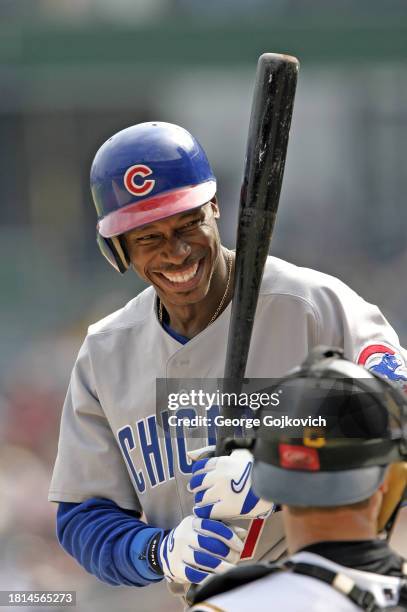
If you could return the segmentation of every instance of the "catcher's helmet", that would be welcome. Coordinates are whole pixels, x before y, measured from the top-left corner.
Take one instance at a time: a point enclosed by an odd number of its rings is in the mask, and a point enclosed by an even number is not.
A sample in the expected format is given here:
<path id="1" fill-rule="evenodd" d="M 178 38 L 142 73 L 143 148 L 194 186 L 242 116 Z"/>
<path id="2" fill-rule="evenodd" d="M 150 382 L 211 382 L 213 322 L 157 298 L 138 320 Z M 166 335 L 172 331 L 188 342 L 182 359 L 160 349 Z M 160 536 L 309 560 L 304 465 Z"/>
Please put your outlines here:
<path id="1" fill-rule="evenodd" d="M 216 192 L 216 180 L 204 151 L 195 138 L 183 128 L 169 123 L 157 122 L 148 122 L 132 126 L 117 133 L 104 143 L 96 153 L 91 169 L 90 178 L 91 189 L 98 216 L 97 233 L 97 241 L 103 254 L 119 272 L 123 273 L 129 268 L 129 260 L 119 236 L 127 231 L 181 212 L 201 206 L 211 200 Z"/>
<path id="2" fill-rule="evenodd" d="M 341 350 L 316 347 L 303 364 L 278 382 L 276 386 L 280 393 L 280 417 L 282 412 L 293 419 L 298 418 L 298 426 L 291 435 L 288 429 L 273 429 L 266 427 L 259 431 L 254 446 L 253 487 L 258 496 L 281 504 L 309 507 L 327 507 L 351 504 L 369 498 L 383 481 L 387 465 L 407 460 L 407 398 L 403 391 L 392 382 L 345 359 Z M 309 426 L 306 420 L 308 416 L 316 420 L 320 416 L 326 421 L 323 425 Z"/>

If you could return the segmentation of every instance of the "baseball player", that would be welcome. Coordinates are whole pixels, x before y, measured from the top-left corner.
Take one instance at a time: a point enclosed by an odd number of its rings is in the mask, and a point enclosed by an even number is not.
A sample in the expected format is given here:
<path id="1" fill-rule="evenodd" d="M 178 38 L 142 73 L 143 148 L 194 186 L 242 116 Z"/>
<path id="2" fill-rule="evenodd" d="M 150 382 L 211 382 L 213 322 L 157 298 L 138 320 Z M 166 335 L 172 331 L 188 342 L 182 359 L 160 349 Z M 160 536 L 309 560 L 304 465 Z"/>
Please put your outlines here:
<path id="1" fill-rule="evenodd" d="M 407 396 L 392 383 L 344 359 L 341 350 L 314 350 L 303 366 L 277 384 L 288 394 L 284 409 L 292 417 L 298 417 L 306 412 L 314 416 L 323 414 L 331 419 L 325 428 L 319 427 L 313 434 L 302 427 L 302 437 L 289 437 L 288 430 L 274 430 L 272 436 L 262 437 L 261 425 L 254 445 L 253 488 L 260 497 L 283 504 L 283 514 L 288 546 L 292 556 L 280 564 L 255 564 L 233 569 L 225 574 L 208 580 L 195 592 L 195 601 L 201 602 L 191 608 L 191 612 L 245 612 L 249 609 L 268 609 L 298 612 L 305 610 L 311 612 L 367 610 L 377 612 L 383 609 L 407 610 L 407 561 L 392 551 L 385 540 L 377 537 L 398 505 L 407 485 Z M 222 461 L 224 457 L 207 460 L 205 468 L 195 471 L 210 473 L 211 462 Z M 250 455 L 250 451 L 240 449 L 232 452 Z"/>
<path id="2" fill-rule="evenodd" d="M 118 311 L 91 326 L 75 363 L 63 411 L 58 452 L 48 499 L 58 503 L 57 534 L 62 547 L 88 571 L 109 584 L 143 586 L 166 578 L 173 590 L 179 591 L 241 561 L 276 557 L 284 550 L 281 512 L 273 513 L 274 506 L 254 496 L 248 476 L 240 477 L 242 462 L 235 457 L 228 462 L 228 473 L 236 474 L 237 486 L 221 493 L 225 503 L 199 509 L 195 493 L 188 488 L 193 464 L 215 440 L 213 430 L 202 439 L 160 437 L 156 419 L 155 392 L 156 378 L 219 378 L 223 375 L 233 286 L 234 253 L 221 245 L 217 224 L 220 210 L 216 195 L 216 181 L 204 151 L 195 138 L 180 126 L 152 121 L 129 127 L 112 136 L 97 152 L 91 168 L 91 189 L 98 216 L 97 241 L 103 255 L 122 274 L 131 266 L 150 286 Z M 255 321 L 247 368 L 248 377 L 279 377 L 303 360 L 311 348 L 320 343 L 343 347 L 347 358 L 372 368 L 385 363 L 390 379 L 403 381 L 407 373 L 406 356 L 395 333 L 377 307 L 366 302 L 338 279 L 270 257 L 266 264 Z M 181 407 L 176 415 L 193 416 L 193 407 Z M 215 415 L 219 408 L 212 405 L 208 413 Z M 240 526 L 229 526 L 239 516 Z"/>

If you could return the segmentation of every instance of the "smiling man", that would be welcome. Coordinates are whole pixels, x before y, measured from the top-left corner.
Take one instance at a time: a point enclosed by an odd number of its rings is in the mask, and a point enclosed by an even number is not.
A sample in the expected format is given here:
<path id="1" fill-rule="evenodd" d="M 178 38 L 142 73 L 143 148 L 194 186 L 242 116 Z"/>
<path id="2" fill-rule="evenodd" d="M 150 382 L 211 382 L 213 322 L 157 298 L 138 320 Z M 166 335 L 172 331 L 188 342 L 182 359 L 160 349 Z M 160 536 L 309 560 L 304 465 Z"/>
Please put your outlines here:
<path id="1" fill-rule="evenodd" d="M 164 219 L 125 233 L 123 237 L 124 246 L 134 269 L 140 277 L 155 287 L 159 302 L 159 316 L 166 324 L 171 313 L 171 329 L 189 338 L 195 336 L 207 326 L 209 317 L 213 319 L 220 313 L 231 291 L 231 280 L 233 261 L 233 254 L 221 246 L 216 220 L 220 215 L 215 195 L 212 200 L 196 209 Z"/>
<path id="2" fill-rule="evenodd" d="M 62 415 L 59 448 L 48 499 L 59 503 L 57 529 L 60 544 L 87 570 L 109 584 L 143 586 L 167 578 L 173 591 L 183 592 L 188 586 L 243 560 L 275 557 L 284 550 L 281 513 L 270 513 L 274 504 L 257 499 L 250 486 L 251 458 L 240 452 L 215 462 L 201 459 L 191 481 L 191 452 L 216 441 L 212 430 L 205 439 L 161 436 L 156 420 L 155 390 L 157 378 L 219 378 L 223 375 L 233 287 L 234 253 L 222 246 L 217 226 L 220 211 L 216 197 L 216 180 L 202 147 L 185 129 L 168 123 L 151 122 L 132 126 L 112 136 L 97 152 L 91 168 L 91 189 L 98 216 L 97 240 L 102 253 L 120 274 L 132 267 L 150 286 L 121 309 L 90 327 L 74 367 Z M 405 354 L 395 333 L 376 306 L 367 303 L 338 279 L 270 257 L 267 261 L 255 319 L 247 369 L 248 377 L 278 378 L 303 361 L 310 349 L 319 344 L 342 347 L 347 358 L 374 369 L 391 356 L 397 367 L 387 369 L 390 378 L 405 383 Z M 193 407 L 180 407 L 176 414 L 193 420 Z M 237 526 L 229 525 L 242 518 L 249 534 Z M 207 414 L 214 418 L 220 409 L 212 405 Z"/>

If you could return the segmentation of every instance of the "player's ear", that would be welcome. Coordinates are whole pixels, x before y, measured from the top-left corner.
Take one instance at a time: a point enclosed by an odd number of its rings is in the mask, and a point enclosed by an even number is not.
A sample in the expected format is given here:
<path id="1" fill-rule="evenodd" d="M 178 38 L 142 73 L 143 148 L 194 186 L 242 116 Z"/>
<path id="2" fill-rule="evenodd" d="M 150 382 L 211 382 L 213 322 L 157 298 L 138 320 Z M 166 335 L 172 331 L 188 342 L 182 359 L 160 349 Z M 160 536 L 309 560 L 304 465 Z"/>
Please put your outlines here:
<path id="1" fill-rule="evenodd" d="M 218 202 L 216 194 L 210 201 L 211 206 L 213 213 L 215 219 L 220 218 L 220 212 Z"/>

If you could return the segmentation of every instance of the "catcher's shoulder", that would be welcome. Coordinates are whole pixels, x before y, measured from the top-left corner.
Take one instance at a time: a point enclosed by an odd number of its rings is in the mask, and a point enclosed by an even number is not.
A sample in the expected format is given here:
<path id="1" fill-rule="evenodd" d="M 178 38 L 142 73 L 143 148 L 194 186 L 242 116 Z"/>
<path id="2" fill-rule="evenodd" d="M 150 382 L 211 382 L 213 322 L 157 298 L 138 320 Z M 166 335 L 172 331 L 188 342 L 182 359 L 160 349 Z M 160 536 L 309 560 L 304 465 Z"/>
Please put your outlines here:
<path id="1" fill-rule="evenodd" d="M 212 611 L 221 612 L 219 608 L 215 605 L 209 602 L 209 600 L 219 595 L 224 594 L 278 571 L 278 567 L 268 563 L 257 563 L 248 565 L 240 565 L 233 568 L 222 574 L 212 576 L 211 578 L 206 580 L 197 588 L 193 594 L 189 594 L 190 601 L 193 605 L 190 610 L 192 612 L 203 612 Z"/>

